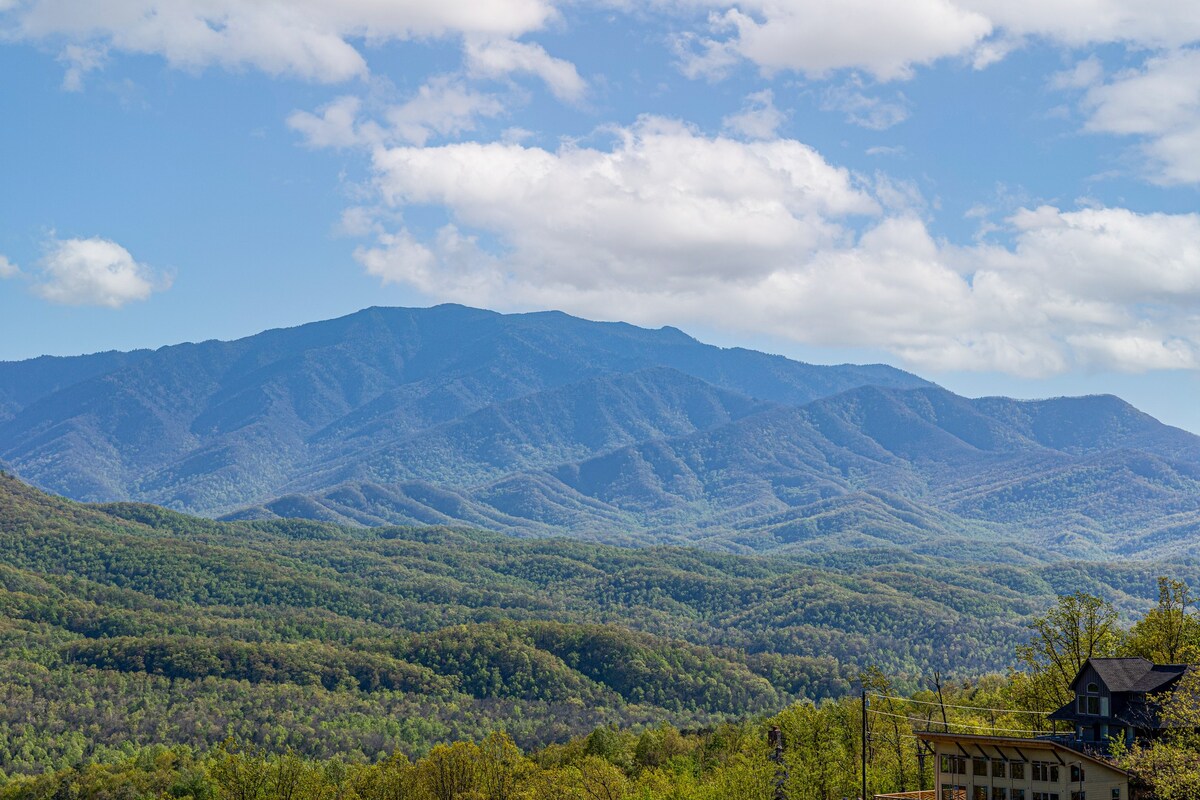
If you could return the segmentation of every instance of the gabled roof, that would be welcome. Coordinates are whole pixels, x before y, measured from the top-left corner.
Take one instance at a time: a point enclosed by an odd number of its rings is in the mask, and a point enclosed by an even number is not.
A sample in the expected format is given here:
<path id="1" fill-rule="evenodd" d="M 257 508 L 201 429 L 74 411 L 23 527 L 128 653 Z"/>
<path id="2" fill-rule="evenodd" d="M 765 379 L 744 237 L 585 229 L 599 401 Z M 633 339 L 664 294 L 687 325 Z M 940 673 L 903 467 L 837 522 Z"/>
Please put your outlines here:
<path id="1" fill-rule="evenodd" d="M 1122 775 L 1129 774 L 1114 763 L 1091 753 L 1075 749 L 1048 738 L 1024 738 L 969 734 L 961 734 L 916 730 L 915 734 L 918 738 L 931 742 L 942 742 L 959 745 L 965 755 L 974 756 L 975 754 L 963 745 L 974 746 L 983 757 L 992 758 L 991 754 L 986 747 L 1012 747 L 1021 753 L 1020 747 L 1030 751 L 1051 751 L 1067 755 L 1074 759 L 1082 758 Z"/>
<path id="2" fill-rule="evenodd" d="M 1139 679 L 1135 686 L 1128 691 L 1147 693 L 1152 693 L 1165 688 L 1171 683 L 1186 674 L 1191 667 L 1186 664 L 1172 664 L 1168 665 L 1155 665 Z"/>
<path id="3" fill-rule="evenodd" d="M 1115 693 L 1119 692 L 1152 693 L 1165 688 L 1189 669 L 1187 664 L 1157 665 L 1145 658 L 1092 658 L 1086 663 L 1091 665 L 1109 691 Z M 1083 674 L 1082 668 L 1072 683 L 1070 689 L 1075 690 Z"/>

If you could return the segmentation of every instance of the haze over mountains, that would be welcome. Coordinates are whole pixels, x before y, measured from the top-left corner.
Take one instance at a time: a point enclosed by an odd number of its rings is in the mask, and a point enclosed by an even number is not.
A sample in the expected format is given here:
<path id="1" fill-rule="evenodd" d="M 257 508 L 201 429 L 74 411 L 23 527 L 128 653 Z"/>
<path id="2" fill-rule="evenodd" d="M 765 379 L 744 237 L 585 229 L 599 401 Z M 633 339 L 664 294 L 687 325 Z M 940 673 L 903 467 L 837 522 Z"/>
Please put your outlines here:
<path id="1" fill-rule="evenodd" d="M 0 461 L 40 488 L 87 501 L 142 500 L 209 516 L 302 517 L 360 524 L 407 523 L 463 524 L 519 534 L 567 533 L 615 542 L 696 542 L 713 548 L 818 552 L 849 547 L 893 546 L 964 558 L 1019 557 L 1176 557 L 1193 553 L 1200 538 L 1200 438 L 1158 422 L 1112 396 L 1031 401 L 961 398 L 909 373 L 884 366 L 814 366 L 756 352 L 707 346 L 676 330 L 584 321 L 556 312 L 508 316 L 454 305 L 429 309 L 373 308 L 342 318 L 225 342 L 187 344 L 146 351 L 0 363 Z"/>

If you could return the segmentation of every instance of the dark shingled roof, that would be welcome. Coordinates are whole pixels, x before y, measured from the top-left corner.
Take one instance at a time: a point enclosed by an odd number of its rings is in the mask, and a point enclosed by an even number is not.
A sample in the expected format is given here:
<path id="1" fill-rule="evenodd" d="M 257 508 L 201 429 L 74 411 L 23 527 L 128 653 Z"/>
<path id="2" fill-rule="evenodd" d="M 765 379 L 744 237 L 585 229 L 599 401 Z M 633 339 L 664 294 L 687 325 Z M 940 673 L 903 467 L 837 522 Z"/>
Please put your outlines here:
<path id="1" fill-rule="evenodd" d="M 1110 692 L 1122 692 L 1151 693 L 1162 689 L 1189 670 L 1187 664 L 1157 665 L 1145 658 L 1091 658 L 1090 663 Z M 1079 677 L 1078 675 L 1070 688 L 1074 689 Z"/>

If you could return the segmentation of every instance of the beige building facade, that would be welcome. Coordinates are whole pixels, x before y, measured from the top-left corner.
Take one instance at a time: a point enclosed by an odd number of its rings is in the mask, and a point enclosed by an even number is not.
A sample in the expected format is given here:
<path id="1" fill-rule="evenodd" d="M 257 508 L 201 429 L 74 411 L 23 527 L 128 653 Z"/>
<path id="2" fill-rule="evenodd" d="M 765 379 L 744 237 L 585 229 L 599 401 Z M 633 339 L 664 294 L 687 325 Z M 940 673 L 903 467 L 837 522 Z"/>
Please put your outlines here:
<path id="1" fill-rule="evenodd" d="M 1064 746 L 1049 740 L 919 732 L 918 736 L 932 747 L 934 755 L 935 789 L 938 800 L 1130 800 L 1128 774 L 1107 761 Z"/>

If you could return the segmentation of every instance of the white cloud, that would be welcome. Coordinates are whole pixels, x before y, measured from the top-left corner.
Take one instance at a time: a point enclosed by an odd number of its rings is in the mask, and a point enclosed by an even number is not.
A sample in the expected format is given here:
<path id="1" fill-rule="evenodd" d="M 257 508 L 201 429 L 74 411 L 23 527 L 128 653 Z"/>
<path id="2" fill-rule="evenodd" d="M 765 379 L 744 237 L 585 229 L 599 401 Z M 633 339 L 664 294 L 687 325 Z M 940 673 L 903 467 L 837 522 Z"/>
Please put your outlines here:
<path id="1" fill-rule="evenodd" d="M 1147 173 L 1151 180 L 1164 184 L 1200 184 L 1200 50 L 1188 49 L 1168 53 L 1149 59 L 1141 70 L 1131 71 L 1118 75 L 1110 82 L 1093 86 L 1086 94 L 1083 104 L 1089 115 L 1085 129 L 1095 132 L 1142 137 Z"/>
<path id="2" fill-rule="evenodd" d="M 778 129 L 786 120 L 786 115 L 775 107 L 773 93 L 769 88 L 747 96 L 742 110 L 735 114 L 727 116 L 722 120 L 723 129 L 750 139 L 771 139 L 776 137 Z"/>
<path id="3" fill-rule="evenodd" d="M 494 96 L 476 92 L 450 78 L 437 78 L 422 86 L 414 97 L 404 104 L 389 108 L 384 114 L 390 133 L 402 140 L 416 144 L 423 144 L 434 135 L 443 136 L 457 135 L 475 129 L 478 117 L 499 117 L 505 110 L 504 105 Z"/>
<path id="4" fill-rule="evenodd" d="M 907 79 L 915 65 L 929 63 L 943 57 L 965 54 L 993 30 L 989 19 L 946 0 L 910 0 L 901 4 L 887 0 L 845 0 L 832 4 L 818 0 L 749 0 L 741 3 L 714 2 L 704 4 L 719 8 L 710 19 L 711 38 L 696 38 L 691 55 L 685 61 L 685 68 L 691 75 L 726 70 L 738 57 L 750 60 L 768 74 L 788 69 L 819 77 L 835 70 L 850 68 L 865 70 L 880 80 Z"/>
<path id="5" fill-rule="evenodd" d="M 1200 4 L 1175 0 L 909 0 L 843 0 L 834 4 L 820 0 L 657 0 L 660 8 L 697 7 L 711 9 L 707 32 L 687 32 L 675 38 L 685 74 L 720 76 L 744 58 L 768 73 L 789 70 L 820 78 L 836 70 L 859 69 L 882 81 L 908 78 L 915 68 L 945 58 L 966 58 L 979 70 L 1001 60 L 1031 37 L 1069 48 L 1117 42 L 1139 49 L 1156 50 L 1200 41 Z"/>
<path id="6" fill-rule="evenodd" d="M 318 109 L 317 113 L 296 110 L 288 117 L 287 124 L 302 135 L 307 145 L 316 148 L 349 148 L 381 145 L 399 142 L 423 145 L 434 137 L 455 136 L 475 129 L 479 118 L 499 116 L 506 109 L 497 97 L 473 91 L 452 77 L 442 76 L 425 83 L 406 103 L 387 106 L 379 110 L 382 122 L 364 117 L 362 100 L 353 96 L 343 96 Z"/>
<path id="7" fill-rule="evenodd" d="M 66 65 L 66 69 L 61 86 L 64 91 L 75 92 L 82 91 L 84 77 L 89 73 L 99 69 L 103 66 L 107 58 L 107 49 L 99 46 L 86 46 L 71 44 L 64 47 L 58 58 L 59 62 Z"/>
<path id="8" fill-rule="evenodd" d="M 1062 71 L 1051 76 L 1050 84 L 1051 88 L 1062 90 L 1083 89 L 1096 85 L 1102 80 L 1104 72 L 1103 65 L 1099 59 L 1093 55 L 1076 63 L 1071 69 Z"/>
<path id="9" fill-rule="evenodd" d="M 252 67 L 273 75 L 290 75 L 317 82 L 336 82 L 367 74 L 366 60 L 352 41 L 381 42 L 390 40 L 459 35 L 514 37 L 540 28 L 557 14 L 551 0 L 280 0 L 271 3 L 246 0 L 120 0 L 111 3 L 88 0 L 23 0 L 10 13 L 15 21 L 14 36 L 28 40 L 54 40 L 130 53 L 159 55 L 176 67 L 197 69 L 215 65 L 229 68 Z"/>
<path id="10" fill-rule="evenodd" d="M 958 5 L 987 17 L 996 26 L 1005 30 L 1009 35 L 1039 37 L 1072 47 L 1101 43 L 1123 43 L 1142 48 L 1173 46 L 1200 39 L 1200 6 L 1191 2 L 1176 0 L 960 0 Z"/>
<path id="11" fill-rule="evenodd" d="M 618 144 L 610 151 L 565 146 L 555 153 L 514 144 L 465 143 L 435 148 L 397 148 L 375 152 L 380 192 L 392 204 L 448 206 L 459 224 L 496 233 L 513 249 L 510 260 L 529 280 L 578 281 L 580 288 L 603 283 L 644 280 L 651 275 L 665 284 L 686 287 L 735 275 L 739 280 L 772 270 L 786 259 L 834 244 L 845 233 L 828 219 L 877 211 L 878 205 L 856 186 L 847 171 L 831 167 L 812 149 L 791 140 L 757 143 L 705 138 L 678 123 L 648 117 L 633 128 L 617 130 Z"/>
<path id="12" fill-rule="evenodd" d="M 579 75 L 576 68 L 571 62 L 550 56 L 540 45 L 504 39 L 472 40 L 466 42 L 467 69 L 474 77 L 499 78 L 515 73 L 533 74 L 542 80 L 556 97 L 567 102 L 579 103 L 587 92 L 587 84 Z"/>
<path id="13" fill-rule="evenodd" d="M 1022 208 L 1002 223 L 1012 245 L 982 244 L 959 247 L 935 240 L 912 209 L 921 207 L 910 188 L 881 179 L 871 189 L 800 142 L 781 140 L 745 142 L 704 136 L 677 123 L 648 117 L 629 129 L 617 129 L 610 149 L 561 146 L 556 152 L 510 143 L 380 148 L 373 155 L 383 203 L 396 210 L 425 204 L 445 208 L 453 221 L 426 242 L 410 230 L 384 234 L 355 254 L 370 273 L 443 299 L 502 307 L 554 307 L 594 316 L 659 324 L 675 320 L 778 335 L 820 345 L 884 347 L 918 368 L 1000 370 L 1023 375 L 1044 375 L 1080 368 L 1138 370 L 1200 366 L 1200 214 L 1140 214 L 1119 208 Z"/>
<path id="14" fill-rule="evenodd" d="M 354 206 L 344 210 L 338 222 L 334 228 L 336 234 L 354 237 L 364 237 L 372 233 L 384 233 L 377 216 L 376 210 L 366 206 Z"/>
<path id="15" fill-rule="evenodd" d="M 380 233 L 376 248 L 356 248 L 355 256 L 364 266 L 369 274 L 379 277 L 383 283 L 402 283 L 419 286 L 431 284 L 439 262 L 433 251 L 413 238 L 405 229 L 395 233 Z"/>
<path id="16" fill-rule="evenodd" d="M 14 277 L 20 273 L 19 267 L 2 254 L 0 254 L 0 279 L 5 279 Z"/>
<path id="17" fill-rule="evenodd" d="M 343 96 L 321 107 L 316 114 L 304 111 L 295 111 L 286 118 L 288 126 L 300 133 L 308 146 L 316 148 L 332 148 L 339 149 L 356 147 L 364 143 L 363 135 L 358 128 L 359 115 L 362 105 L 361 99 L 353 96 Z"/>
<path id="18" fill-rule="evenodd" d="M 860 80 L 852 80 L 846 84 L 828 89 L 824 92 L 821 102 L 822 110 L 841 112 L 847 122 L 872 130 L 884 130 L 905 121 L 909 115 L 909 107 L 907 99 L 901 94 L 897 94 L 891 101 L 864 94 Z"/>
<path id="19" fill-rule="evenodd" d="M 40 274 L 33 290 L 48 301 L 68 305 L 91 305 L 118 308 L 130 302 L 147 299 L 151 293 L 169 288 L 170 280 L 145 265 L 136 262 L 127 250 L 114 242 L 100 238 L 55 240 L 40 263 Z"/>
<path id="20" fill-rule="evenodd" d="M 983 70 L 996 63 L 1000 62 L 1015 50 L 1020 48 L 1023 44 L 1022 39 L 1011 35 L 1001 34 L 981 42 L 976 46 L 971 54 L 971 65 L 976 70 Z"/>
<path id="21" fill-rule="evenodd" d="M 567 0 L 230 0 L 113 0 L 7 0 L 0 5 L 9 38 L 64 44 L 65 86 L 75 87 L 105 52 L 158 55 L 181 69 L 248 68 L 320 82 L 338 82 L 368 74 L 363 46 L 395 40 L 461 35 L 467 44 L 468 68 L 476 74 L 492 77 L 522 72 L 539 76 L 559 98 L 578 103 L 587 87 L 572 63 L 549 55 L 539 44 L 515 41 L 558 19 Z M 1176 0 L 906 0 L 651 0 L 659 9 L 687 20 L 707 9 L 709 22 L 700 30 L 684 30 L 674 37 L 687 75 L 719 75 L 745 59 L 767 73 L 792 71 L 819 77 L 844 68 L 863 71 L 882 81 L 908 78 L 915 68 L 946 58 L 964 58 L 980 69 L 1001 59 L 1029 38 L 1040 38 L 1068 48 L 1115 42 L 1150 51 L 1200 42 L 1200 4 Z M 635 14 L 639 5 L 617 0 L 595 0 L 590 4 Z"/>

